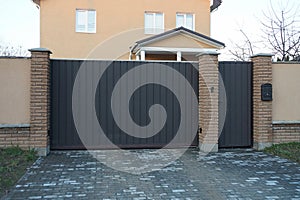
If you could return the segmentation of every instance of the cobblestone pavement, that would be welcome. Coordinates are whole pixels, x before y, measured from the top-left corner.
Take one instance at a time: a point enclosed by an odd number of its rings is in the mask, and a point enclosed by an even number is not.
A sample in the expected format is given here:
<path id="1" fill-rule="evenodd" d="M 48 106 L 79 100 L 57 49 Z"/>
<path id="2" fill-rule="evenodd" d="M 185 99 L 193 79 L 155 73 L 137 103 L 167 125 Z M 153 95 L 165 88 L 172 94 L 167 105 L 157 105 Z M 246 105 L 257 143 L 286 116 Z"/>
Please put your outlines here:
<path id="1" fill-rule="evenodd" d="M 289 199 L 300 200 L 300 165 L 280 158 L 267 155 L 261 152 L 250 150 L 228 150 L 217 153 L 211 153 L 203 157 L 196 149 L 189 149 L 182 157 L 163 169 L 139 175 L 135 175 L 111 169 L 95 159 L 86 151 L 62 151 L 52 152 L 49 156 L 41 158 L 31 167 L 27 173 L 4 199 L 134 199 L 138 200 L 143 199 L 259 199 Z M 138 151 L 148 151 L 146 150 L 135 150 Z"/>

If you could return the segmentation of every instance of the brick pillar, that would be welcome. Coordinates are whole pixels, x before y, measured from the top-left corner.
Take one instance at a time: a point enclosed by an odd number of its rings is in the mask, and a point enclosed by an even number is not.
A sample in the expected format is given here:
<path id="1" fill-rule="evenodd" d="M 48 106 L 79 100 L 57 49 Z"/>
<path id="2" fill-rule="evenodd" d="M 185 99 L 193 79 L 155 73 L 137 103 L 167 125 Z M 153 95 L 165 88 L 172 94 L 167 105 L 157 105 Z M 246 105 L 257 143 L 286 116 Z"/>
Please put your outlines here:
<path id="1" fill-rule="evenodd" d="M 261 150 L 267 147 L 272 145 L 272 101 L 261 101 L 261 85 L 267 83 L 272 83 L 272 63 L 271 59 L 272 55 L 270 54 L 258 54 L 251 57 L 253 64 L 253 149 Z"/>
<path id="2" fill-rule="evenodd" d="M 218 140 L 219 132 L 218 128 L 219 116 L 218 110 L 219 92 L 219 82 L 218 59 L 218 52 L 204 52 L 198 55 L 199 59 L 199 125 L 200 129 L 199 138 L 199 147 L 201 151 L 206 152 L 218 152 Z"/>
<path id="3" fill-rule="evenodd" d="M 41 48 L 37 48 L 35 49 L 30 49 L 31 55 L 31 76 L 30 99 L 30 139 L 31 147 L 37 150 L 38 154 L 42 156 L 46 156 L 49 152 L 50 148 L 49 141 L 50 117 L 50 56 L 51 52 L 47 49 Z"/>

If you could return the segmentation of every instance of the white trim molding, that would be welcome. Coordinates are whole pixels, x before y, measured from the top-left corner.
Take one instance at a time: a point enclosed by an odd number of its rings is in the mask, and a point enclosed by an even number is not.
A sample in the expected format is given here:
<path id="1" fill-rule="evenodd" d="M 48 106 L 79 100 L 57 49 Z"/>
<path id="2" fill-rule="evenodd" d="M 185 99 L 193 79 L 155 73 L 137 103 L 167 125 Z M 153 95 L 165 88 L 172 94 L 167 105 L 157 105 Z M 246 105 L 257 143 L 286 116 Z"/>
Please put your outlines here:
<path id="1" fill-rule="evenodd" d="M 206 52 L 214 53 L 218 53 L 218 49 L 212 49 L 194 48 L 179 48 L 161 47 L 141 47 L 136 53 L 136 55 L 139 55 L 141 51 L 150 52 L 168 52 L 172 53 L 177 54 L 178 51 L 184 53 L 191 53 L 198 54 Z"/>

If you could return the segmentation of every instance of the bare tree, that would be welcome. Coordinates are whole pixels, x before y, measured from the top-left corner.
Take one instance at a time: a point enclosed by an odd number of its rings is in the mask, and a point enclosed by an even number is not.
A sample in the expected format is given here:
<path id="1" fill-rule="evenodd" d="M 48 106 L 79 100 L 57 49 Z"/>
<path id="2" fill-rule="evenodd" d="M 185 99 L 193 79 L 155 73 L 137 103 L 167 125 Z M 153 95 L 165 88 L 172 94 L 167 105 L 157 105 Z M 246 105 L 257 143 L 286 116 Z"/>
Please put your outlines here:
<path id="1" fill-rule="evenodd" d="M 241 32 L 245 40 L 239 43 L 233 43 L 233 49 L 230 49 L 228 50 L 231 55 L 232 55 L 234 60 L 237 61 L 249 61 L 251 56 L 254 54 L 254 47 L 251 41 L 246 33 L 241 29 L 239 31 Z"/>
<path id="2" fill-rule="evenodd" d="M 29 56 L 29 52 L 21 46 L 13 46 L 1 45 L 0 43 L 0 56 L 5 57 L 25 57 Z"/>
<path id="3" fill-rule="evenodd" d="M 268 12 L 264 12 L 265 19 L 262 20 L 261 23 L 263 26 L 264 39 L 268 41 L 269 44 L 280 61 L 286 61 L 299 59 L 300 51 L 300 31 L 299 16 L 298 12 L 299 8 L 287 5 L 284 5 L 282 1 L 282 4 L 276 10 L 270 2 L 270 8 Z M 287 3 L 284 1 L 285 4 Z"/>
<path id="4" fill-rule="evenodd" d="M 267 12 L 263 12 L 264 18 L 261 20 L 262 28 L 263 41 L 259 42 L 259 46 L 265 46 L 265 48 L 271 49 L 276 56 L 278 61 L 287 61 L 291 60 L 296 61 L 300 61 L 300 24 L 299 7 L 291 6 L 284 1 L 281 1 L 281 5 L 277 6 L 276 10 L 270 2 L 270 8 Z M 253 54 L 255 49 L 259 49 L 253 45 L 257 43 L 251 40 L 245 32 L 241 29 L 240 31 L 244 37 L 243 41 L 237 43 L 233 41 L 233 48 L 229 49 L 229 53 L 234 57 L 234 60 L 241 61 L 248 61 Z"/>

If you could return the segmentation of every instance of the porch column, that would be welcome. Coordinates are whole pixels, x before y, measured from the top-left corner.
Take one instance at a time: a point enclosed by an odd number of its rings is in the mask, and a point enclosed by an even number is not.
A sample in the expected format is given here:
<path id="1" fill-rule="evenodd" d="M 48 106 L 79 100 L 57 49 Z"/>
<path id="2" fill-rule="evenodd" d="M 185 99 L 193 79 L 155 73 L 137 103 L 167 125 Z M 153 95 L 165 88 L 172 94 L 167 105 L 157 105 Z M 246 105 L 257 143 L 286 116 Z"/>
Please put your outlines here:
<path id="1" fill-rule="evenodd" d="M 272 133 L 272 101 L 261 101 L 261 85 L 267 83 L 272 83 L 272 63 L 271 59 L 273 55 L 271 54 L 258 54 L 251 57 L 253 64 L 253 148 L 258 149 L 256 150 L 261 150 L 272 145 L 273 140 Z"/>
<path id="2" fill-rule="evenodd" d="M 139 61 L 140 60 L 139 55 L 136 55 L 136 60 Z"/>
<path id="3" fill-rule="evenodd" d="M 219 80 L 218 61 L 218 57 L 219 53 L 215 52 L 203 52 L 198 55 L 199 61 L 199 126 L 200 130 L 199 137 L 199 147 L 201 151 L 206 152 L 218 152 L 218 147 L 219 127 L 218 129 L 219 117 L 218 105 L 219 99 Z"/>
<path id="4" fill-rule="evenodd" d="M 31 55 L 31 75 L 30 98 L 30 147 L 36 149 L 40 156 L 45 156 L 49 153 L 50 149 L 49 135 L 50 125 L 50 56 L 51 52 L 47 49 L 41 48 L 36 48 L 34 49 L 30 49 Z"/>
<path id="5" fill-rule="evenodd" d="M 145 61 L 145 51 L 141 51 L 141 60 L 144 61 Z"/>
<path id="6" fill-rule="evenodd" d="M 182 61 L 182 55 L 181 51 L 177 51 L 177 60 L 178 62 Z"/>

